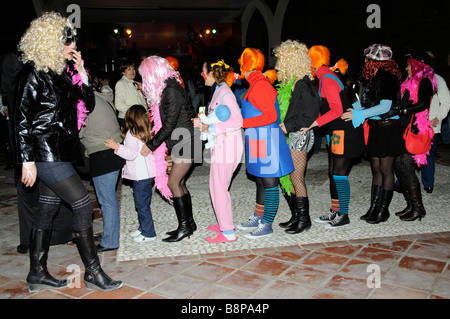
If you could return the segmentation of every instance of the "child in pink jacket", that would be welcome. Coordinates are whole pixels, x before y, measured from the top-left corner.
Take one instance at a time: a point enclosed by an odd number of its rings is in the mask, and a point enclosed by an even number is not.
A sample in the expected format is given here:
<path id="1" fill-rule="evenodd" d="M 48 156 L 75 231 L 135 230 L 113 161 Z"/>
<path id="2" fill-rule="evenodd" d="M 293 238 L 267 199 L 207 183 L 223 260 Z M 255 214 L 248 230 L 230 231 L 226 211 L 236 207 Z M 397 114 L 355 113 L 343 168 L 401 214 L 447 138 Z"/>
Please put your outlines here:
<path id="1" fill-rule="evenodd" d="M 131 234 L 135 242 L 142 243 L 152 241 L 156 239 L 156 235 L 150 206 L 152 194 L 152 190 L 155 174 L 155 168 L 154 157 L 152 153 L 145 157 L 140 154 L 141 148 L 151 137 L 151 127 L 148 120 L 144 106 L 140 105 L 133 105 L 127 110 L 124 120 L 124 126 L 122 134 L 126 133 L 123 145 L 116 142 L 113 138 L 105 140 L 105 146 L 114 149 L 116 154 L 127 161 L 122 171 L 122 177 L 133 181 L 133 192 L 135 205 L 138 215 L 139 229 Z"/>

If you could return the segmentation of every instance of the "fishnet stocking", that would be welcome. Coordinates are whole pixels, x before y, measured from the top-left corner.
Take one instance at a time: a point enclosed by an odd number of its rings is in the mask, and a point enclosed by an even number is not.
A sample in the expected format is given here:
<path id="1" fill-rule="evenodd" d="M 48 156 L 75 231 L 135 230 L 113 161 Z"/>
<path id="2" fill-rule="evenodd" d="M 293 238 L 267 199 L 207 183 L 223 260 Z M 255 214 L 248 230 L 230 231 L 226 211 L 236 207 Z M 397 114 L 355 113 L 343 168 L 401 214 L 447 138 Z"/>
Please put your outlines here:
<path id="1" fill-rule="evenodd" d="M 308 153 L 291 149 L 291 154 L 293 161 L 295 169 L 290 175 L 291 180 L 293 185 L 296 196 L 301 197 L 307 197 L 307 191 L 305 181 L 305 173 L 307 162 L 307 157 Z"/>

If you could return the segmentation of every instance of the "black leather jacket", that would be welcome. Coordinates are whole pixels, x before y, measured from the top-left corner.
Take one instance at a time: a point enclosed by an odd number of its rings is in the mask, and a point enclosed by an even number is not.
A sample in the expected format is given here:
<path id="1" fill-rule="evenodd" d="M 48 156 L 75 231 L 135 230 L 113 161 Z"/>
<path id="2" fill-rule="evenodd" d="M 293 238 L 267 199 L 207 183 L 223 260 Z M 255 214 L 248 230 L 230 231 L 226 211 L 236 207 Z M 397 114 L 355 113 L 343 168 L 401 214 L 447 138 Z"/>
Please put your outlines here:
<path id="1" fill-rule="evenodd" d="M 57 162 L 61 161 L 72 162 L 80 160 L 80 152 L 77 121 L 77 104 L 79 99 L 84 101 L 86 109 L 91 113 L 95 104 L 95 97 L 91 87 L 83 84 L 82 89 L 77 85 L 72 85 L 72 78 L 66 71 L 59 75 L 51 70 L 49 72 L 37 71 L 31 64 L 27 64 L 19 78 L 18 93 L 15 122 L 17 130 L 17 139 L 19 162 Z M 73 63 L 68 65 L 73 68 Z"/>
<path id="2" fill-rule="evenodd" d="M 152 139 L 146 143 L 147 147 L 152 151 L 156 150 L 164 141 L 169 151 L 179 142 L 184 139 L 177 134 L 173 135 L 178 139 L 172 138 L 172 133 L 175 129 L 180 128 L 187 129 L 191 135 L 192 140 L 194 137 L 194 129 L 191 119 L 196 117 L 191 101 L 187 93 L 173 77 L 166 80 L 166 86 L 162 93 L 159 108 L 162 126 Z"/>

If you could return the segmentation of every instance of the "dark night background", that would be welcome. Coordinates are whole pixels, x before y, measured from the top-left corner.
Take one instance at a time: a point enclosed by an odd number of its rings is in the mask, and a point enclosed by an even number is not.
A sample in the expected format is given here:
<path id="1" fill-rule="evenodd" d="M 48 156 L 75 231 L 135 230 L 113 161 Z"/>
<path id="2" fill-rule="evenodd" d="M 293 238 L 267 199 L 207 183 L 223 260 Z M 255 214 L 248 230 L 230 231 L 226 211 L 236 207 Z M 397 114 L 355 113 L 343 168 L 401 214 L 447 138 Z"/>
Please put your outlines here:
<path id="1" fill-rule="evenodd" d="M 350 71 L 358 72 L 363 64 L 363 49 L 374 42 L 390 45 L 394 52 L 394 57 L 403 68 L 403 54 L 413 48 L 433 51 L 436 56 L 436 71 L 441 74 L 448 66 L 447 60 L 450 49 L 449 0 L 416 0 L 406 1 L 372 0 L 353 1 L 345 0 L 336 1 L 315 0 L 313 1 L 291 1 L 285 16 L 282 32 L 282 41 L 288 39 L 296 39 L 309 45 L 322 44 L 331 50 L 331 65 L 341 58 L 348 59 Z M 36 16 L 32 1 L 10 1 L 0 4 L 1 17 L 0 22 L 2 33 L 0 51 L 0 57 L 14 50 L 19 39 L 30 23 Z M 79 31 L 79 46 L 85 58 L 92 61 L 104 59 L 107 54 L 121 58 L 131 52 L 130 46 L 118 53 L 115 47 L 109 48 L 110 44 L 105 38 L 111 37 L 112 23 L 99 23 L 93 24 L 85 23 Z M 260 13 L 256 11 L 252 18 L 247 37 L 247 46 L 260 48 L 268 57 L 268 38 L 264 21 Z M 219 45 L 213 48 L 206 46 L 207 54 L 228 54 L 227 59 L 234 59 L 229 62 L 235 64 L 242 50 L 240 39 L 240 25 L 238 21 L 232 28 L 233 36 L 229 39 L 222 39 L 222 43 L 226 43 L 226 48 Z M 365 23 L 370 13 L 366 12 L 367 6 L 373 2 L 381 7 L 381 29 L 369 29 Z M 152 51 L 143 51 L 147 53 L 166 54 L 163 48 L 152 47 Z M 278 0 L 268 0 L 264 2 L 274 11 Z M 81 12 L 83 22 L 83 8 Z M 140 49 L 139 44 L 136 49 Z"/>

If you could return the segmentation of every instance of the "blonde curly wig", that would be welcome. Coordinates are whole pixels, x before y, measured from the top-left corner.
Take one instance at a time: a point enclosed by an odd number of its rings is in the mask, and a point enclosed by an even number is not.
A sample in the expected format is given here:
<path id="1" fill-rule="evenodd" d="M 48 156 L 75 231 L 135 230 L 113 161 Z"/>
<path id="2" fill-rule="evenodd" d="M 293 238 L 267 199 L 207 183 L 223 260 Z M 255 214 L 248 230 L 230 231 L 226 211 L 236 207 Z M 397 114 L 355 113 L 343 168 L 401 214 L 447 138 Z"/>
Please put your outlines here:
<path id="1" fill-rule="evenodd" d="M 65 27 L 72 29 L 72 34 L 76 35 L 76 30 L 71 24 L 67 18 L 62 17 L 59 13 L 53 12 L 46 12 L 41 16 L 33 20 L 21 39 L 18 45 L 18 50 L 23 53 L 21 58 L 23 63 L 33 62 L 35 70 L 47 72 L 51 69 L 58 74 L 61 74 L 64 70 L 66 63 L 63 53 L 64 44 L 63 43 Z"/>
<path id="2" fill-rule="evenodd" d="M 311 59 L 308 54 L 308 49 L 306 45 L 296 40 L 286 40 L 273 50 L 277 60 L 275 68 L 277 70 L 278 78 L 283 84 L 286 84 L 294 78 L 301 79 L 306 75 L 313 81 L 313 77 L 311 69 L 312 64 Z"/>

